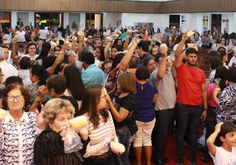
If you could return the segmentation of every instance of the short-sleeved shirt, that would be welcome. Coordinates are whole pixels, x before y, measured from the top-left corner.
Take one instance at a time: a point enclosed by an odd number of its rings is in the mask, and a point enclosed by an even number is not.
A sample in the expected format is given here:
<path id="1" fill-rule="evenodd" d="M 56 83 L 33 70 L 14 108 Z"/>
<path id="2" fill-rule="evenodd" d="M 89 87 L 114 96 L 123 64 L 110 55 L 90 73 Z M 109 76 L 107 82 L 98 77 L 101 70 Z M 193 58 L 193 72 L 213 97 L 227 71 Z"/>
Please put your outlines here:
<path id="1" fill-rule="evenodd" d="M 209 151 L 211 157 L 213 158 L 213 161 L 215 165 L 235 165 L 236 163 L 236 147 L 232 147 L 232 152 L 227 151 L 221 147 L 216 147 L 216 152 L 214 157 Z"/>
<path id="2" fill-rule="evenodd" d="M 49 32 L 47 30 L 43 29 L 39 30 L 38 34 L 41 36 L 38 38 L 45 40 L 46 40 L 47 36 L 48 34 L 49 36 Z"/>
<path id="3" fill-rule="evenodd" d="M 104 72 L 94 64 L 89 65 L 86 69 L 85 69 L 82 75 L 82 80 L 84 84 L 86 87 L 93 84 L 99 84 L 99 85 L 103 83 Z"/>
<path id="4" fill-rule="evenodd" d="M 202 104 L 202 84 L 205 84 L 205 76 L 204 71 L 197 67 L 193 68 L 191 68 L 183 63 L 182 63 L 180 67 L 176 67 L 178 86 L 178 91 L 177 102 L 187 105 L 193 105 L 193 106 Z"/>
<path id="5" fill-rule="evenodd" d="M 136 120 L 143 122 L 148 122 L 152 121 L 155 117 L 155 111 L 154 106 L 152 102 L 154 95 L 158 92 L 153 82 L 149 81 L 144 84 L 141 84 L 136 81 L 136 85 L 137 93 L 135 94 L 137 101 L 137 105 Z"/>
<path id="6" fill-rule="evenodd" d="M 213 93 L 216 87 L 216 84 L 214 83 L 212 83 L 207 86 L 207 90 L 208 98 L 210 99 L 208 104 L 212 107 L 216 107 L 216 104 L 213 98 Z"/>
<path id="7" fill-rule="evenodd" d="M 128 127 L 131 134 L 132 135 L 134 135 L 137 131 L 138 129 L 135 122 L 136 119 L 135 115 L 137 110 L 137 101 L 135 95 L 130 93 L 126 96 L 121 98 L 119 98 L 119 94 L 115 99 L 115 104 L 119 104 L 121 109 L 122 108 L 123 108 L 129 111 L 129 115 L 122 121 L 120 123 L 114 122 L 115 124 L 116 129 L 120 128 L 124 126 L 126 126 Z M 129 116 L 130 114 L 130 118 Z"/>
<path id="8" fill-rule="evenodd" d="M 139 64 L 139 66 L 144 66 L 144 63 L 145 59 L 151 57 L 153 59 L 155 59 L 154 55 L 153 57 L 149 52 L 144 54 L 143 55 L 140 59 Z"/>
<path id="9" fill-rule="evenodd" d="M 16 34 L 17 34 L 19 38 L 18 38 L 17 42 L 25 42 L 25 31 L 19 32 L 21 31 L 17 31 Z"/>

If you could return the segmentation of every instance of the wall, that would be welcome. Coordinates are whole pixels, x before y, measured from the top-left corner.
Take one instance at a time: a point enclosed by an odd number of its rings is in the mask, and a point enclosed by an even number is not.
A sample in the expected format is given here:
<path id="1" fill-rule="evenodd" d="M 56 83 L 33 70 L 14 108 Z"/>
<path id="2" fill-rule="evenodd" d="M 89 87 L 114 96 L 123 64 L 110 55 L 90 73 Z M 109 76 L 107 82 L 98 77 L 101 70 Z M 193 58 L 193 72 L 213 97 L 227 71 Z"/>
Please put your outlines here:
<path id="1" fill-rule="evenodd" d="M 18 17 L 20 17 L 22 22 L 24 23 L 24 26 L 28 26 L 29 24 L 29 12 L 17 12 L 17 20 L 18 22 Z"/>
<path id="2" fill-rule="evenodd" d="M 120 20 L 122 20 L 122 13 L 103 13 L 103 17 L 104 19 L 103 23 L 103 27 L 108 27 L 111 22 L 111 24 L 112 28 L 113 27 L 115 26 L 117 21 Z M 121 21 L 121 25 L 123 26 L 123 21 Z"/>
<path id="3" fill-rule="evenodd" d="M 69 24 L 68 24 L 70 27 L 70 29 L 74 20 L 75 22 L 79 27 L 80 21 L 80 13 L 69 13 Z"/>

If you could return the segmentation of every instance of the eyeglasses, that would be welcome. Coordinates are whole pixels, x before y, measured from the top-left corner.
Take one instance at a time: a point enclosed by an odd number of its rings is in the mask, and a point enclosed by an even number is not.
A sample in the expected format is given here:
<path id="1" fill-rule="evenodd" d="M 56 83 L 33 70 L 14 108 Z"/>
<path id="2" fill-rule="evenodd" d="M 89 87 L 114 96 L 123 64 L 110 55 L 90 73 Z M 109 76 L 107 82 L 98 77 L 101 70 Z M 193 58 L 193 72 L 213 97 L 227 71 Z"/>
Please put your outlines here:
<path id="1" fill-rule="evenodd" d="M 12 102 L 16 99 L 18 101 L 22 101 L 24 97 L 23 95 L 18 95 L 20 96 L 8 96 L 7 99 L 8 101 Z"/>
<path id="2" fill-rule="evenodd" d="M 90 39 L 94 39 L 92 38 L 87 38 Z"/>
<path id="3" fill-rule="evenodd" d="M 27 48 L 30 49 L 37 49 L 35 48 Z"/>
<path id="4" fill-rule="evenodd" d="M 157 64 L 155 63 L 150 63 L 152 64 L 148 64 L 148 66 L 152 66 Z"/>

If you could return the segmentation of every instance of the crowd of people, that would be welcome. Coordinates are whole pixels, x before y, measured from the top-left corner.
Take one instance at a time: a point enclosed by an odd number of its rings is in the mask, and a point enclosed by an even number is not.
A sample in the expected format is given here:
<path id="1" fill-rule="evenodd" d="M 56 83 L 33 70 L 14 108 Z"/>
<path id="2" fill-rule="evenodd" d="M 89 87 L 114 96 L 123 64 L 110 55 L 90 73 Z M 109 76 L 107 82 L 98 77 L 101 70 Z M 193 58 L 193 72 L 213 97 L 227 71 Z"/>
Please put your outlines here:
<path id="1" fill-rule="evenodd" d="M 61 27 L 55 28 L 48 26 L 40 25 L 35 29 L 31 26 L 0 29 L 0 81 L 3 87 L 0 89 L 1 107 L 7 115 L 0 120 L 0 164 L 32 164 L 45 165 L 58 164 L 69 165 L 73 164 L 94 165 L 130 165 L 129 153 L 131 146 L 134 150 L 136 160 L 132 164 L 141 165 L 142 148 L 144 149 L 147 165 L 155 164 L 162 165 L 169 162 L 168 158 L 164 155 L 168 136 L 172 130 L 176 132 L 176 159 L 177 165 L 184 165 L 183 145 L 189 144 L 188 161 L 193 165 L 198 165 L 195 159 L 199 126 L 204 123 L 206 130 L 206 143 L 204 155 L 200 159 L 207 164 L 212 158 L 215 164 L 225 165 L 236 164 L 236 50 L 235 33 L 228 34 L 226 29 L 222 35 L 215 27 L 212 35 L 210 31 L 206 31 L 201 34 L 194 30 L 190 36 L 188 30 L 183 27 L 177 29 L 173 26 L 164 30 L 163 34 L 158 28 L 155 33 L 154 29 L 139 28 L 123 29 L 118 23 L 113 27 L 95 29 L 93 24 L 91 29 L 87 28 L 83 29 L 74 24 L 65 28 Z M 207 53 L 215 54 L 209 59 L 210 75 L 206 77 L 204 71 L 200 69 L 197 55 L 199 47 L 203 47 Z M 74 130 L 70 122 L 73 117 L 86 116 L 88 125 L 78 130 Z M 125 149 L 124 153 L 111 147 L 114 141 L 123 145 Z M 76 149 L 71 152 L 67 151 L 68 139 L 73 140 Z"/>

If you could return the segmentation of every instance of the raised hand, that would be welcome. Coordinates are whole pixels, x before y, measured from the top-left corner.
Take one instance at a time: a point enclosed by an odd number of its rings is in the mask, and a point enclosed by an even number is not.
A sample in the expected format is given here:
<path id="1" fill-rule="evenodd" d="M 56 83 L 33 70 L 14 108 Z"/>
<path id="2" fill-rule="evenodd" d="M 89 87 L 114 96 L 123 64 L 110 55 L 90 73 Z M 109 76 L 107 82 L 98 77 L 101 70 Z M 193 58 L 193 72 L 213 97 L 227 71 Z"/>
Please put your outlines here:
<path id="1" fill-rule="evenodd" d="M 43 117 L 44 109 L 44 105 L 41 105 L 41 110 L 40 114 L 38 110 L 36 110 L 36 120 L 38 128 L 42 130 L 44 128 L 43 125 L 44 121 Z"/>

